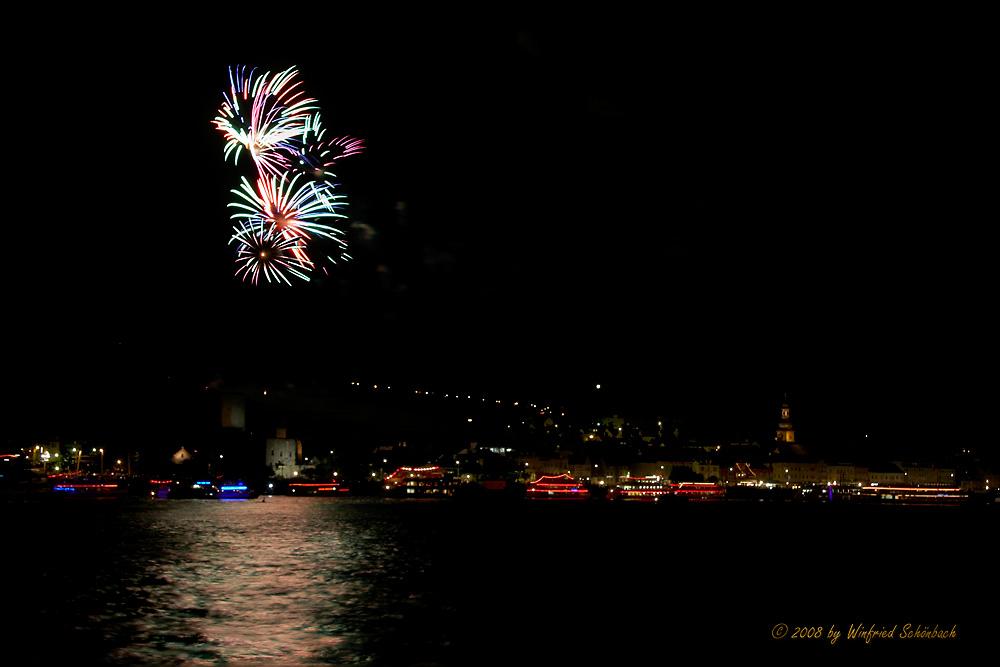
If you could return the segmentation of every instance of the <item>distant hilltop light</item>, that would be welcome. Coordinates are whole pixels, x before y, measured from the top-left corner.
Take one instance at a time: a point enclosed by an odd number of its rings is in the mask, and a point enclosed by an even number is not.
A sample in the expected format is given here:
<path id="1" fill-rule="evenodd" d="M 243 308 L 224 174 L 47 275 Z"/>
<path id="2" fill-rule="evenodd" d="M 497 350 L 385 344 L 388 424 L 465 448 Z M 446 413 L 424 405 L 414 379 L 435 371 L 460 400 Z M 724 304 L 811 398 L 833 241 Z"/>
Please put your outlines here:
<path id="1" fill-rule="evenodd" d="M 600 383 L 599 385 L 598 383 L 596 386 L 597 389 L 600 389 L 601 387 Z"/>

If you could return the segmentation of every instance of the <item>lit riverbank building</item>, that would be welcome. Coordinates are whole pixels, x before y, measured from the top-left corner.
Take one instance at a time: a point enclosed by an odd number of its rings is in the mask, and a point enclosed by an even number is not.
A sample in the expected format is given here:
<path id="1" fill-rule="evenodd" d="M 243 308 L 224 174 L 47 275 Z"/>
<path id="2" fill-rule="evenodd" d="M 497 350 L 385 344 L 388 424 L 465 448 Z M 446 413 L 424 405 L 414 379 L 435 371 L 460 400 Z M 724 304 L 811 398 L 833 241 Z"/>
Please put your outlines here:
<path id="1" fill-rule="evenodd" d="M 781 407 L 780 416 L 776 433 L 776 443 L 773 453 L 779 454 L 791 455 L 797 457 L 807 456 L 806 448 L 795 441 L 795 432 L 793 424 L 791 420 L 789 402 L 786 394 Z"/>
<path id="2" fill-rule="evenodd" d="M 785 400 L 781 408 L 781 418 L 778 425 L 776 440 L 780 443 L 794 443 L 795 439 L 795 434 L 793 426 L 790 420 L 790 409 L 788 403 L 786 394 Z"/>

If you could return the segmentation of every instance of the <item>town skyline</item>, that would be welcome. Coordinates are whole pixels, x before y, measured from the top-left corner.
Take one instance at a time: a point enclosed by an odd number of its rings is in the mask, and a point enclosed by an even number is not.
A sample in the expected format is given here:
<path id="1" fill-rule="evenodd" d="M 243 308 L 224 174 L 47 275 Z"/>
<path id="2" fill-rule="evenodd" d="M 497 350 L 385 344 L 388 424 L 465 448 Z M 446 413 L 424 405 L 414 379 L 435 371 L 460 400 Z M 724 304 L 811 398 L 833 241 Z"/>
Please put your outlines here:
<path id="1" fill-rule="evenodd" d="M 134 425 L 197 421 L 196 415 L 144 416 L 165 406 L 191 406 L 194 391 L 215 381 L 317 388 L 346 381 L 429 384 L 447 391 L 525 392 L 535 400 L 574 402 L 598 384 L 615 397 L 608 411 L 673 412 L 690 423 L 736 422 L 732 429 L 766 434 L 774 402 L 787 392 L 813 442 L 871 437 L 894 445 L 951 449 L 960 441 L 987 442 L 990 407 L 974 386 L 987 345 L 984 244 L 972 243 L 975 200 L 952 196 L 957 180 L 943 144 L 956 111 L 925 91 L 954 90 L 954 73 L 935 66 L 891 69 L 881 42 L 862 42 L 849 51 L 798 44 L 767 47 L 748 38 L 663 42 L 658 33 L 561 32 L 527 23 L 465 31 L 370 28 L 340 37 L 325 49 L 229 51 L 207 46 L 180 55 L 154 39 L 146 59 L 113 59 L 115 41 L 81 51 L 78 69 L 64 74 L 65 105 L 41 109 L 58 128 L 70 117 L 117 148 L 88 153 L 86 175 L 58 181 L 63 201 L 103 203 L 53 216 L 41 251 L 15 254 L 14 274 L 32 279 L 9 289 L 14 352 L 4 393 L 17 433 L 72 430 L 74 418 L 91 430 L 130 432 Z M 295 66 L 336 134 L 364 138 L 366 150 L 338 165 L 337 180 L 349 202 L 345 230 L 353 259 L 332 273 L 295 286 L 249 285 L 234 276 L 229 201 L 240 180 L 223 159 L 224 142 L 212 123 L 232 66 L 245 65 L 278 71 Z M 161 151 L 161 136 L 133 132 L 103 105 L 89 104 L 92 76 L 108 61 L 117 62 L 114 100 L 149 100 L 152 71 L 181 83 L 159 114 L 175 143 Z M 40 159 L 37 175 L 52 175 L 54 163 L 32 146 L 24 154 Z M 37 201 L 46 201 L 51 180 L 33 179 Z M 953 109 L 978 108 L 959 90 Z"/>
<path id="2" fill-rule="evenodd" d="M 880 465 L 894 461 L 915 465 L 954 466 L 956 461 L 991 461 L 990 449 L 974 442 L 943 442 L 928 446 L 891 440 L 883 442 L 859 432 L 853 441 L 835 441 L 815 437 L 815 427 L 799 419 L 795 402 L 786 396 L 771 407 L 769 418 L 757 414 L 757 429 L 747 423 L 708 416 L 612 408 L 598 399 L 604 388 L 594 387 L 584 402 L 535 402 L 491 395 L 442 391 L 435 387 L 351 382 L 321 391 L 289 385 L 206 385 L 194 403 L 155 408 L 148 395 L 140 398 L 147 411 L 131 427 L 90 432 L 41 433 L 8 439 L 8 449 L 27 451 L 33 444 L 65 449 L 70 445 L 107 448 L 110 456 L 121 457 L 141 453 L 142 459 L 162 465 L 178 448 L 219 452 L 225 450 L 231 462 L 254 462 L 265 441 L 281 431 L 300 443 L 300 456 L 325 458 L 328 449 L 346 461 L 363 462 L 370 450 L 397 450 L 394 459 L 399 465 L 414 465 L 446 458 L 459 449 L 504 448 L 514 456 L 607 456 L 628 461 L 688 458 L 720 467 L 738 462 L 759 466 L 780 459 L 829 464 Z M 411 449 L 397 449 L 408 440 Z"/>

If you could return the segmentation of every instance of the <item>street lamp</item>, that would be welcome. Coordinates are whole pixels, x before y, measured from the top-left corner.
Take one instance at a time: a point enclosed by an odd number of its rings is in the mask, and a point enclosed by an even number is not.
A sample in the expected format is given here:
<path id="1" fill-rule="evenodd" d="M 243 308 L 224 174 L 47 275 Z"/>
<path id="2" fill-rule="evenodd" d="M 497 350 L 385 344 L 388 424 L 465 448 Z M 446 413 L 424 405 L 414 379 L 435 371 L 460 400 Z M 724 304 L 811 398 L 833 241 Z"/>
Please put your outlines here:
<path id="1" fill-rule="evenodd" d="M 102 448 L 99 450 L 100 454 L 100 474 L 103 478 L 103 459 L 104 449 Z"/>

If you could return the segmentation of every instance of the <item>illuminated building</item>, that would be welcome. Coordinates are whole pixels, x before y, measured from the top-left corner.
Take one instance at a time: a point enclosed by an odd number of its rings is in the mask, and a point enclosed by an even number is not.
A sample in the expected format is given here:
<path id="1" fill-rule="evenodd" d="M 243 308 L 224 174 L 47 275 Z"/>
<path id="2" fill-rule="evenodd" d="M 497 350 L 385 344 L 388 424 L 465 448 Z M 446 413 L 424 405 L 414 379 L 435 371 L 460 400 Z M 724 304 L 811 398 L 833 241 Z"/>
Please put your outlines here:
<path id="1" fill-rule="evenodd" d="M 778 426 L 776 439 L 779 443 L 795 443 L 795 432 L 792 424 L 790 420 L 790 409 L 788 403 L 786 394 L 785 401 L 781 408 L 781 418 Z"/>
<path id="2" fill-rule="evenodd" d="M 565 472 L 576 479 L 584 481 L 589 481 L 593 468 L 593 463 L 588 456 L 576 455 L 570 455 L 567 460 L 567 468 L 560 472 Z"/>
<path id="3" fill-rule="evenodd" d="M 613 454 L 608 454 L 600 457 L 592 463 L 589 478 L 591 484 L 610 487 L 618 484 L 621 479 L 631 476 L 632 462 L 629 458 Z"/>
<path id="4" fill-rule="evenodd" d="M 680 457 L 672 460 L 660 460 L 636 462 L 630 466 L 631 473 L 636 477 L 647 477 L 653 475 L 659 475 L 670 479 L 674 467 L 687 468 L 693 473 L 701 476 L 702 480 L 708 480 L 712 478 L 721 479 L 720 467 L 714 463 L 707 463 L 695 460 L 689 457 Z"/>
<path id="5" fill-rule="evenodd" d="M 621 432 L 627 424 L 627 422 L 616 414 L 611 417 L 602 418 L 601 423 L 606 429 L 617 437 L 620 437 Z"/>
<path id="6" fill-rule="evenodd" d="M 941 487 L 955 485 L 955 468 L 939 468 L 930 464 L 912 463 L 908 464 L 895 461 L 893 463 L 903 471 L 904 478 L 906 485 L 920 485 Z"/>
<path id="7" fill-rule="evenodd" d="M 777 485 L 791 487 L 799 487 L 807 485 L 826 484 L 827 479 L 826 462 L 801 458 L 782 458 L 771 463 L 772 470 L 769 481 Z"/>
<path id="8" fill-rule="evenodd" d="M 755 464 L 745 461 L 736 461 L 730 466 L 720 469 L 719 479 L 724 484 L 728 486 L 759 486 L 771 481 L 771 468 L 760 464 Z"/>
<path id="9" fill-rule="evenodd" d="M 874 486 L 886 486 L 901 485 L 906 482 L 904 472 L 899 468 L 890 462 L 885 464 L 873 465 L 869 466 L 869 483 Z"/>
<path id="10" fill-rule="evenodd" d="M 809 455 L 806 447 L 796 440 L 796 433 L 792 422 L 789 404 L 786 396 L 780 411 L 780 417 L 777 428 L 773 453 L 785 457 L 803 457 Z"/>
<path id="11" fill-rule="evenodd" d="M 840 486 L 847 485 L 856 486 L 859 484 L 868 484 L 870 480 L 869 472 L 867 467 L 859 466 L 848 463 L 826 464 L 826 483 Z"/>
<path id="12" fill-rule="evenodd" d="M 286 437 L 286 432 L 284 428 L 278 428 L 276 432 L 276 437 L 267 439 L 265 447 L 265 464 L 274 471 L 275 476 L 279 478 L 289 478 L 297 476 L 301 469 L 299 463 L 302 459 L 302 443 L 295 439 Z"/>
<path id="13" fill-rule="evenodd" d="M 172 462 L 179 465 L 191 460 L 192 456 L 183 446 L 172 456 Z"/>
<path id="14" fill-rule="evenodd" d="M 791 419 L 790 409 L 786 394 L 782 405 L 775 439 L 776 445 L 771 456 L 771 475 L 769 481 L 777 485 L 794 488 L 806 485 L 826 484 L 826 463 L 808 457 L 806 449 L 796 441 L 794 428 Z"/>

